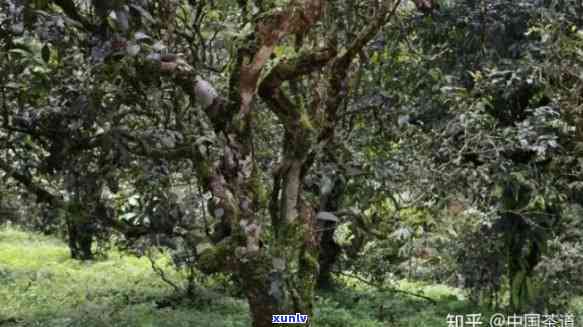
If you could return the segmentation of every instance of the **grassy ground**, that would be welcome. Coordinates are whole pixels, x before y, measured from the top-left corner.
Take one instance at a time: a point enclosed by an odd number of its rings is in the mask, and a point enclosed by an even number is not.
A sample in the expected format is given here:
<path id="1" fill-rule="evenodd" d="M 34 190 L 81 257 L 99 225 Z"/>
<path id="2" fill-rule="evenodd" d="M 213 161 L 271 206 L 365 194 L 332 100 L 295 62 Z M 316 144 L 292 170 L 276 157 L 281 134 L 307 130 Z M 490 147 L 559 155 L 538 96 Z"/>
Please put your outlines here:
<path id="1" fill-rule="evenodd" d="M 127 256 L 112 252 L 107 260 L 83 263 L 70 259 L 68 249 L 64 243 L 53 238 L 8 228 L 0 228 L 0 327 L 29 326 L 78 326 L 82 327 L 103 326 L 172 326 L 223 327 L 250 326 L 247 305 L 244 300 L 221 296 L 208 297 L 203 300 L 186 302 L 180 305 L 161 307 L 160 303 L 172 296 L 173 291 L 153 272 L 147 259 Z M 438 301 L 438 305 L 431 305 L 427 301 L 396 293 L 380 293 L 352 280 L 352 286 L 329 293 L 319 293 L 313 326 L 326 327 L 354 326 L 358 327 L 415 326 L 447 326 L 446 317 L 449 313 L 461 314 L 478 313 L 477 309 L 460 300 L 459 291 L 439 285 L 423 287 L 423 294 Z M 403 283 L 400 289 L 421 291 L 412 284 Z M 159 263 L 164 266 L 164 257 Z"/>
<path id="2" fill-rule="evenodd" d="M 212 306 L 192 307 L 159 308 L 159 302 L 172 295 L 172 290 L 152 271 L 149 260 L 112 253 L 107 260 L 83 263 L 69 258 L 69 251 L 64 243 L 49 237 L 4 228 L 0 230 L 0 326 L 132 326 L 217 326 L 222 327 L 249 326 L 249 321 L 245 301 L 225 297 L 213 299 Z"/>

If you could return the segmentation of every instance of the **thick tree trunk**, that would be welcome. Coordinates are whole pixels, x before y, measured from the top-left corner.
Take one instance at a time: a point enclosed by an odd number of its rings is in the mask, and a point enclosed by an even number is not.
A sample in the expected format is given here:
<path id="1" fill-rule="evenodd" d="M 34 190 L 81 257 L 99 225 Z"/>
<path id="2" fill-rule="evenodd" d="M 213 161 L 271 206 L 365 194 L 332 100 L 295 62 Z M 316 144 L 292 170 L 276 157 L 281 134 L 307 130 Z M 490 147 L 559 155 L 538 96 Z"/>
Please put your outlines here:
<path id="1" fill-rule="evenodd" d="M 69 248 L 71 252 L 71 256 L 73 259 L 84 260 L 89 260 L 93 259 L 92 246 L 93 240 L 93 236 L 91 232 L 90 227 L 88 224 L 75 221 L 76 217 L 72 217 L 67 221 L 68 242 Z"/>
<path id="2" fill-rule="evenodd" d="M 208 273 L 223 271 L 231 272 L 239 279 L 249 302 L 254 327 L 272 326 L 272 315 L 277 314 L 306 314 L 313 318 L 313 302 L 319 266 L 319 252 L 321 237 L 317 232 L 325 227 L 316 223 L 314 208 L 319 206 L 303 198 L 303 180 L 310 166 L 306 159 L 312 151 L 318 151 L 318 146 L 333 138 L 339 105 L 346 96 L 346 76 L 352 60 L 386 21 L 390 8 L 384 3 L 373 23 L 362 31 L 348 48 L 339 55 L 334 47 L 299 52 L 297 57 L 280 60 L 264 78 L 260 78 L 276 47 L 286 36 L 293 35 L 297 37 L 306 33 L 321 17 L 326 2 L 321 0 L 289 1 L 288 7 L 273 11 L 254 21 L 254 33 L 238 51 L 232 66 L 227 99 L 220 97 L 211 84 L 198 77 L 193 78 L 192 67 L 178 62 L 160 62 L 159 71 L 170 73 L 189 95 L 202 104 L 217 133 L 225 143 L 220 160 L 211 163 L 205 156 L 192 152 L 192 159 L 196 164 L 197 175 L 204 188 L 213 195 L 208 207 L 221 228 L 213 237 L 214 245 L 199 254 L 199 268 Z M 273 189 L 269 207 L 272 231 L 269 247 L 261 247 L 261 241 L 267 241 L 262 230 L 269 226 L 258 214 L 261 205 L 260 196 L 262 192 L 261 174 L 255 163 L 253 137 L 253 101 L 257 91 L 285 129 L 281 162 L 273 173 Z M 293 101 L 281 85 L 317 71 L 332 62 L 327 101 L 317 101 L 309 108 Z M 390 12 L 396 11 L 398 0 Z M 246 2 L 240 2 L 244 11 Z M 334 239 L 328 234 L 328 242 Z"/>
<path id="3" fill-rule="evenodd" d="M 321 289 L 331 289 L 333 286 L 332 271 L 340 253 L 341 249 L 334 239 L 334 235 L 336 230 L 336 222 L 325 222 L 320 244 L 319 263 L 319 270 L 317 286 Z M 320 196 L 320 211 L 335 212 L 339 209 L 344 191 L 344 183 L 340 177 L 335 177 L 334 181 L 330 183 L 332 187 L 321 187 Z"/>
<path id="4" fill-rule="evenodd" d="M 314 292 L 317 278 L 318 260 L 317 256 L 318 246 L 313 210 L 301 206 L 298 210 L 300 214 L 296 223 L 285 226 L 280 232 L 279 241 L 273 244 L 274 249 L 268 252 L 265 248 L 260 248 L 255 251 L 248 251 L 253 247 L 236 246 L 228 241 L 219 242 L 217 246 L 202 253 L 199 262 L 199 266 L 203 272 L 209 273 L 227 270 L 236 273 L 250 306 L 250 312 L 254 327 L 272 326 L 273 315 L 290 314 L 300 313 L 312 318 L 314 305 Z M 310 325 L 309 319 L 306 326 Z"/>
<path id="5" fill-rule="evenodd" d="M 334 264 L 335 264 L 340 253 L 340 246 L 335 242 L 334 237 L 335 230 L 334 223 L 327 223 L 322 237 L 319 259 L 320 270 L 319 271 L 317 284 L 319 289 L 332 289 L 334 285 L 333 283 L 332 272 Z"/>
<path id="6" fill-rule="evenodd" d="M 292 314 L 298 313 L 313 318 L 313 303 L 318 267 L 319 236 L 316 229 L 315 215 L 312 207 L 301 199 L 302 181 L 301 171 L 304 160 L 300 159 L 288 159 L 282 166 L 282 190 L 279 205 L 278 217 L 274 222 L 278 224 L 274 230 L 274 238 L 273 249 L 269 255 L 264 252 L 254 256 L 252 260 L 241 265 L 239 270 L 244 282 L 243 287 L 248 297 L 254 327 L 272 326 L 273 315 Z M 310 325 L 309 319 L 306 325 Z"/>
<path id="7" fill-rule="evenodd" d="M 243 281 L 243 285 L 249 305 L 253 323 L 253 327 L 263 327 L 272 326 L 272 316 L 276 314 L 283 314 L 288 311 L 284 303 L 284 295 L 282 292 L 282 282 L 280 274 L 270 273 L 270 263 L 268 257 L 259 257 L 254 260 L 249 262 L 243 267 L 241 277 Z"/>

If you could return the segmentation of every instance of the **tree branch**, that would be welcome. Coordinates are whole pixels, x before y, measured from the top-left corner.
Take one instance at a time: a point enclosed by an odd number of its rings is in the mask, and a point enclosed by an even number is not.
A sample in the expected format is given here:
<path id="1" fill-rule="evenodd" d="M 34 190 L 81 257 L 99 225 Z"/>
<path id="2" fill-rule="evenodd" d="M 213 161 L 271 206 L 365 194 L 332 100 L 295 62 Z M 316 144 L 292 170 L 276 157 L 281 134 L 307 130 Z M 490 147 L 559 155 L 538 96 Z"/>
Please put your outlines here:
<path id="1" fill-rule="evenodd" d="M 273 10 L 269 15 L 259 18 L 256 24 L 254 36 L 256 44 L 239 52 L 239 59 L 240 67 L 239 71 L 234 71 L 233 74 L 238 74 L 239 78 L 232 79 L 233 83 L 238 80 L 239 94 L 239 99 L 231 99 L 240 104 L 239 112 L 243 117 L 249 112 L 250 106 L 258 86 L 257 84 L 262 70 L 274 51 L 276 45 L 288 34 L 303 33 L 312 27 L 321 16 L 323 7 L 324 1 L 320 0 L 306 0 L 304 1 L 292 1 L 288 7 L 284 10 Z"/>
<path id="2" fill-rule="evenodd" d="M 37 201 L 46 203 L 55 208 L 68 209 L 68 203 L 57 196 L 51 193 L 34 182 L 32 177 L 18 172 L 6 162 L 0 158 L 0 169 L 27 189 L 31 193 L 36 195 Z M 148 234 L 149 232 L 146 227 L 142 226 L 131 225 L 124 221 L 104 216 L 100 216 L 102 222 L 127 236 L 135 237 Z"/>
<path id="3" fill-rule="evenodd" d="M 402 0 L 396 0 L 392 8 L 383 5 L 374 22 L 361 31 L 346 51 L 338 55 L 333 61 L 329 81 L 329 85 L 328 96 L 325 105 L 325 111 L 327 115 L 327 124 L 320 134 L 319 140 L 324 143 L 333 138 L 334 134 L 334 129 L 337 119 L 337 113 L 340 106 L 347 96 L 347 84 L 346 80 L 351 62 L 354 58 L 362 49 L 374 36 L 394 15 Z"/>
<path id="4" fill-rule="evenodd" d="M 368 285 L 376 288 L 380 291 L 396 293 L 404 294 L 410 296 L 417 297 L 425 300 L 435 305 L 437 301 L 429 297 L 419 294 L 390 287 L 385 287 L 381 285 L 378 285 L 361 277 L 356 275 L 337 271 L 333 271 L 333 273 L 347 277 L 356 279 Z"/>
<path id="5" fill-rule="evenodd" d="M 80 14 L 75 4 L 72 0 L 54 0 L 53 3 L 60 7 L 63 11 L 67 17 L 71 19 L 80 23 L 84 29 L 91 32 L 96 30 L 96 26 L 94 25 L 88 20 Z"/>
<path id="6" fill-rule="evenodd" d="M 374 21 L 358 34 L 358 35 L 345 52 L 335 59 L 334 65 L 336 70 L 347 66 L 368 42 L 377 34 L 378 30 L 384 26 L 394 15 L 397 9 L 400 4 L 401 0 L 396 0 L 392 8 L 385 5 L 384 4 Z"/>
<path id="7" fill-rule="evenodd" d="M 16 171 L 11 165 L 4 161 L 5 160 L 0 159 L 0 169 L 4 171 L 7 175 L 11 177 L 27 189 L 31 193 L 32 193 L 37 197 L 37 201 L 47 203 L 55 207 L 65 207 L 65 202 L 43 188 L 37 185 L 33 180 L 32 176 L 23 174 Z"/>
<path id="8" fill-rule="evenodd" d="M 287 128 L 290 127 L 289 120 L 295 113 L 297 118 L 299 118 L 298 111 L 293 109 L 292 101 L 281 91 L 280 86 L 286 81 L 294 80 L 302 76 L 318 70 L 325 66 L 336 54 L 336 49 L 328 48 L 306 53 L 303 53 L 294 58 L 284 60 L 274 67 L 261 83 L 259 87 L 259 94 L 266 102 L 274 113 L 277 114 Z"/>

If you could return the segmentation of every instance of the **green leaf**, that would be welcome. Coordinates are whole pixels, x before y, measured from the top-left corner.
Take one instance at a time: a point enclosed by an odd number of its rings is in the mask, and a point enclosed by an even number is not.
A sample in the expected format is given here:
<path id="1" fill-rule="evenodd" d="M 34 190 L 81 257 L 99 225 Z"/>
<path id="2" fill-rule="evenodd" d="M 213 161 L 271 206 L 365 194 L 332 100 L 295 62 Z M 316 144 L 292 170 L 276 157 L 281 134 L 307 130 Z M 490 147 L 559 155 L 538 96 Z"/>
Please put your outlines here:
<path id="1" fill-rule="evenodd" d="M 520 306 L 524 304 L 524 293 L 523 295 L 525 284 L 526 272 L 524 271 L 520 271 L 515 274 L 513 282 L 511 286 L 511 294 L 512 304 L 516 306 Z"/>
<path id="2" fill-rule="evenodd" d="M 49 63 L 51 55 L 51 51 L 49 45 L 47 44 L 45 44 L 42 49 L 41 51 L 42 59 L 47 63 Z"/>
<path id="3" fill-rule="evenodd" d="M 31 52 L 20 48 L 15 48 L 17 49 L 13 49 L 9 50 L 9 53 L 18 54 L 22 56 L 23 58 L 27 58 L 32 56 L 32 54 Z"/>

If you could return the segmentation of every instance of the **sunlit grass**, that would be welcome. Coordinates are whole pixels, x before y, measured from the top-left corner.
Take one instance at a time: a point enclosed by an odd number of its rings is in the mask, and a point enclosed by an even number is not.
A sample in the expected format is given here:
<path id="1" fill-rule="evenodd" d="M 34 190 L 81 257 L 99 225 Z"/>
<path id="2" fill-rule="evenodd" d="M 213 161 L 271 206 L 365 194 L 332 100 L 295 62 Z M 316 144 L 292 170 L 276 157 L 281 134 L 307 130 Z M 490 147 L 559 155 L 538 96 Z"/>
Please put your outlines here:
<path id="1" fill-rule="evenodd" d="M 247 304 L 239 300 L 226 300 L 215 304 L 213 308 L 159 308 L 156 301 L 172 295 L 173 290 L 166 285 L 152 270 L 148 259 L 122 255 L 114 251 L 110 253 L 107 260 L 84 262 L 70 259 L 69 251 L 64 243 L 51 237 L 25 232 L 12 228 L 0 228 L 0 325 L 7 326 L 248 326 Z M 159 264 L 163 265 L 167 258 L 161 258 Z"/>
<path id="2" fill-rule="evenodd" d="M 360 326 L 364 327 L 387 326 L 411 327 L 418 326 L 430 327 L 447 326 L 447 314 L 479 313 L 483 311 L 467 302 L 462 291 L 445 285 L 416 282 L 401 281 L 392 287 L 387 287 L 386 291 L 380 291 L 357 279 L 343 276 L 339 280 L 348 287 L 334 292 L 321 299 L 317 310 L 320 316 L 315 319 L 327 326 Z M 425 299 L 411 295 L 416 294 L 435 300 L 434 304 Z M 403 291 L 412 293 L 408 295 L 398 291 Z M 395 288 L 396 292 L 390 289 Z"/>
<path id="3" fill-rule="evenodd" d="M 70 259 L 70 254 L 65 243 L 55 238 L 10 228 L 0 228 L 0 326 L 80 326 L 134 326 L 145 327 L 152 326 L 249 327 L 250 323 L 247 304 L 244 300 L 216 294 L 207 301 L 187 301 L 171 306 L 159 306 L 160 302 L 173 296 L 173 290 L 154 273 L 148 258 L 138 258 L 110 250 L 107 259 L 85 262 Z M 408 327 L 419 326 L 430 327 L 447 326 L 447 314 L 490 313 L 467 302 L 463 291 L 444 285 L 402 281 L 395 286 L 399 290 L 423 295 L 437 301 L 434 305 L 423 299 L 390 290 L 380 291 L 361 281 L 342 276 L 338 281 L 344 286 L 332 292 L 320 292 L 317 297 L 315 317 L 311 317 L 314 327 L 380 327 L 393 326 Z M 170 268 L 168 258 L 161 255 L 156 264 L 167 268 L 168 277 L 179 282 L 181 277 Z M 574 304 L 574 311 L 581 314 L 583 306 L 583 299 L 578 299 Z M 220 278 L 214 278 L 208 285 L 220 284 Z"/>

